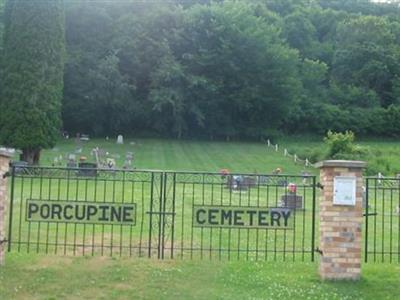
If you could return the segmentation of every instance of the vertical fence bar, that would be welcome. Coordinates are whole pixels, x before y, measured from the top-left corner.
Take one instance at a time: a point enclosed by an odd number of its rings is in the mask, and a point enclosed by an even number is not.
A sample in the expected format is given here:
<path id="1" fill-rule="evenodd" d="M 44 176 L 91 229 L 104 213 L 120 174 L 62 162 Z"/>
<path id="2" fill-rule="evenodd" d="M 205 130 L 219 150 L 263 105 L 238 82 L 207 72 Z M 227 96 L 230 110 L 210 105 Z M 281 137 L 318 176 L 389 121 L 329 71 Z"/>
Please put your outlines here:
<path id="1" fill-rule="evenodd" d="M 374 243 L 373 250 L 374 248 L 373 254 L 374 258 L 374 262 L 376 262 L 376 240 L 377 234 L 376 230 L 377 226 L 377 188 L 378 181 L 375 177 L 374 182 L 374 222 L 373 231 Z"/>
<path id="2" fill-rule="evenodd" d="M 24 198 L 24 193 L 23 195 L 24 189 L 24 183 L 25 177 L 23 177 L 21 178 L 21 182 L 20 205 L 19 221 L 18 230 L 18 252 L 20 252 L 21 246 L 22 225 L 22 221 L 23 215 L 22 217 L 23 207 L 23 202 L 25 201 L 21 200 Z"/>
<path id="3" fill-rule="evenodd" d="M 182 200 L 182 211 L 181 209 L 182 214 L 181 219 L 182 217 L 181 230 L 181 242 L 180 240 L 181 248 L 181 259 L 183 259 L 184 253 L 184 223 L 185 217 L 184 219 L 185 203 L 185 194 L 186 182 L 183 182 L 182 193 L 181 202 Z"/>
<path id="4" fill-rule="evenodd" d="M 38 221 L 37 241 L 36 248 L 36 253 L 39 253 L 40 238 L 41 228 L 41 221 Z M 42 199 L 43 187 L 43 169 L 37 169 L 40 170 L 40 184 L 39 199 L 43 200 Z"/>
<path id="5" fill-rule="evenodd" d="M 11 247 L 12 241 L 11 242 L 12 234 L 12 230 L 13 212 L 14 195 L 15 181 L 15 166 L 12 166 L 11 173 L 12 178 L 11 180 L 11 184 L 10 203 L 9 224 L 8 233 L 8 251 L 11 251 Z"/>
<path id="6" fill-rule="evenodd" d="M 151 255 L 152 239 L 152 229 L 153 209 L 153 205 L 154 199 L 153 201 L 154 191 L 154 174 L 152 171 L 151 176 L 151 186 L 150 207 L 149 226 L 149 233 L 148 252 L 148 256 L 150 259 Z"/>
<path id="7" fill-rule="evenodd" d="M 392 242 L 393 224 L 393 189 L 391 189 L 390 192 L 390 251 L 389 255 L 390 263 L 392 262 Z"/>
<path id="8" fill-rule="evenodd" d="M 312 209 L 312 228 L 311 247 L 311 261 L 314 262 L 315 256 L 314 258 L 315 239 L 315 220 L 316 202 L 316 178 L 317 177 L 313 176 L 313 190 Z M 305 234 L 304 231 L 303 234 Z"/>
<path id="9" fill-rule="evenodd" d="M 157 213 L 158 219 L 158 239 L 157 256 L 159 260 L 161 257 L 161 232 L 162 228 L 161 219 L 163 196 L 164 178 L 164 173 L 161 173 L 160 176 L 160 195 L 159 199 L 160 203 L 158 209 L 158 215 Z"/>
<path id="10" fill-rule="evenodd" d="M 171 258 L 174 258 L 174 240 L 175 234 L 174 236 L 175 226 L 175 205 L 176 187 L 176 174 L 174 171 L 173 178 L 173 183 L 172 208 L 172 222 L 171 231 L 172 229 L 171 236 Z M 182 217 L 183 219 L 183 216 Z"/>
<path id="11" fill-rule="evenodd" d="M 385 188 L 383 185 L 382 190 L 383 195 L 382 198 L 382 218 L 381 224 L 382 228 L 381 229 L 381 238 L 382 236 L 381 245 L 382 249 L 381 247 L 382 256 L 381 257 L 383 263 L 385 259 L 385 242 L 384 244 L 385 236 Z M 383 184 L 385 184 L 385 180 L 382 180 Z"/>
<path id="12" fill-rule="evenodd" d="M 397 182 L 398 188 L 398 221 L 398 236 L 397 240 L 398 242 L 397 249 L 398 253 L 398 258 L 397 262 L 400 263 L 400 179 L 399 177 Z"/>
<path id="13" fill-rule="evenodd" d="M 166 212 L 166 208 L 167 188 L 167 173 L 164 173 L 164 181 L 163 185 L 164 185 L 162 197 L 162 210 L 159 212 L 161 213 L 160 218 L 162 217 L 162 235 L 161 254 L 161 258 L 164 259 L 165 245 L 165 232 Z"/>
<path id="14" fill-rule="evenodd" d="M 365 220 L 365 236 L 364 241 L 365 241 L 364 260 L 366 262 L 368 262 L 368 228 L 369 210 L 369 180 L 367 177 L 366 182 L 366 195 L 365 199 L 366 199 L 365 203 L 366 207 Z"/>

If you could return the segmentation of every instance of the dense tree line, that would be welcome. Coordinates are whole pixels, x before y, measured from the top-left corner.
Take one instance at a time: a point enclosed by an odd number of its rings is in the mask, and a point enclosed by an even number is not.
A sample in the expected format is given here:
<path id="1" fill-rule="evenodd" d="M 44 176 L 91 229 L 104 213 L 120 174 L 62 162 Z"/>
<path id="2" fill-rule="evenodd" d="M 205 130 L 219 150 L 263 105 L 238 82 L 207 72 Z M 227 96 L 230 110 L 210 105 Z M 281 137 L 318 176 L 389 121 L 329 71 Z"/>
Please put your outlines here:
<path id="1" fill-rule="evenodd" d="M 358 134 L 389 135 L 400 135 L 400 8 L 398 3 L 375 4 L 367 0 L 321 0 L 185 1 L 82 1 L 65 1 L 67 59 L 65 67 L 62 116 L 64 128 L 72 133 L 79 132 L 100 136 L 116 134 L 213 138 L 252 138 L 271 137 L 277 132 L 300 133 L 304 132 L 323 133 L 330 129 L 337 131 L 351 130 Z"/>

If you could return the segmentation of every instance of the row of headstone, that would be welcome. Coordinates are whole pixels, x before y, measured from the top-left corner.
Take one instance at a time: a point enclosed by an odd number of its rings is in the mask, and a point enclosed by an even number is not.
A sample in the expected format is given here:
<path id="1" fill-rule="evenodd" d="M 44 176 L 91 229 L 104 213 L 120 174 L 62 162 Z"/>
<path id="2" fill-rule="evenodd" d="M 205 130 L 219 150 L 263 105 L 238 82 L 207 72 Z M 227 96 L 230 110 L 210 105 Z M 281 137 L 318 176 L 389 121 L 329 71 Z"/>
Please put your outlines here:
<path id="1" fill-rule="evenodd" d="M 77 167 L 79 163 L 86 162 L 86 157 L 80 156 L 83 152 L 83 142 L 90 140 L 89 135 L 77 133 L 75 140 L 75 149 L 73 153 L 70 153 L 64 157 L 61 155 L 54 157 L 53 162 L 53 166 L 60 166 L 65 165 L 68 167 Z M 116 160 L 120 159 L 122 155 L 116 154 L 112 154 L 98 147 L 91 150 L 91 155 L 96 162 L 97 167 L 102 168 L 116 168 L 117 166 Z M 132 169 L 134 157 L 133 152 L 127 152 L 125 156 L 123 167 L 125 169 Z M 121 145 L 124 144 L 124 139 L 122 135 L 118 135 L 116 143 Z M 56 147 L 52 150 L 57 153 L 60 150 Z M 135 145 L 134 141 L 129 143 L 132 145 Z M 110 138 L 106 137 L 106 141 Z M 64 135 L 65 139 L 67 137 Z"/>

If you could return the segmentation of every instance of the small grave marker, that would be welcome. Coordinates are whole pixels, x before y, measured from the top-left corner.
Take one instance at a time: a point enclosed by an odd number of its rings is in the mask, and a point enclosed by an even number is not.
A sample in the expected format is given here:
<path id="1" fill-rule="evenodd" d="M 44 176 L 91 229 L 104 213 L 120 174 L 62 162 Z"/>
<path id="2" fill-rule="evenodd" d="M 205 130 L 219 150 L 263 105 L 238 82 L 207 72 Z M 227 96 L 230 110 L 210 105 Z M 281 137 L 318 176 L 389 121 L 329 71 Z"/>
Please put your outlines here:
<path id="1" fill-rule="evenodd" d="M 117 144 L 124 144 L 123 137 L 122 135 L 118 135 L 117 140 Z"/>

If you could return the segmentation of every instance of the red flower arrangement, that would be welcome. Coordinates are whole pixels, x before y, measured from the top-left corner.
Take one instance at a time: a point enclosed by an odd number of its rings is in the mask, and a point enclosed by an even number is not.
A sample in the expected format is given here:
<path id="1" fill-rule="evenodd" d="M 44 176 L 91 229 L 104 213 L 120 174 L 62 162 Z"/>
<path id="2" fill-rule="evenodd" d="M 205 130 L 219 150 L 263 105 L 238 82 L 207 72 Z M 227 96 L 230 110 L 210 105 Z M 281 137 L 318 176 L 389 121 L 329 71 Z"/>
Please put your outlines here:
<path id="1" fill-rule="evenodd" d="M 226 176 L 230 174 L 230 173 L 229 169 L 224 169 L 226 168 L 222 169 L 218 172 L 223 176 Z"/>

